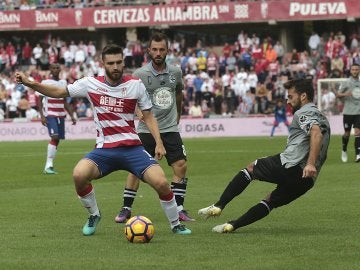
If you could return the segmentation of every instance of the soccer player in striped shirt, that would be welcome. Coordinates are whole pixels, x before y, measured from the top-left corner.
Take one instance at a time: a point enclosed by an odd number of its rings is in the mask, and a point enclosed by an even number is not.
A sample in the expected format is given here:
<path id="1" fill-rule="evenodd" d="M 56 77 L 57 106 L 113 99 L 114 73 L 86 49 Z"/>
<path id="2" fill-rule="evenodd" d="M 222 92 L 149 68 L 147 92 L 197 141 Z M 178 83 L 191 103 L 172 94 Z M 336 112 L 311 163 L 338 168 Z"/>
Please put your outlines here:
<path id="1" fill-rule="evenodd" d="M 47 157 L 45 166 L 44 170 L 44 174 L 58 174 L 54 169 L 53 163 L 55 158 L 58 146 L 61 139 L 65 139 L 65 123 L 66 111 L 70 115 L 73 125 L 77 124 L 76 123 L 76 119 L 74 118 L 73 111 L 70 105 L 65 98 L 54 98 L 48 97 L 44 95 L 39 95 L 39 111 L 41 118 L 42 125 L 47 126 L 50 139 L 47 148 Z M 59 76 L 61 69 L 60 64 L 56 63 L 50 64 L 50 78 L 42 81 L 43 84 L 47 84 L 62 87 L 66 87 L 67 83 L 66 80 L 61 80 Z"/>
<path id="2" fill-rule="evenodd" d="M 156 159 L 161 159 L 166 153 L 164 146 L 161 139 L 157 122 L 151 111 L 152 104 L 144 85 L 140 79 L 129 76 L 123 76 L 124 63 L 122 49 L 118 45 L 109 44 L 102 50 L 102 59 L 105 72 L 105 76 L 93 77 L 84 77 L 65 87 L 42 84 L 31 81 L 21 72 L 17 72 L 15 76 L 17 81 L 45 95 L 57 98 L 74 97 L 84 97 L 88 99 L 94 109 L 94 120 L 97 131 L 96 145 L 94 149 L 78 162 L 73 171 L 73 177 L 76 191 L 81 202 L 89 213 L 89 217 L 82 230 L 84 236 L 93 235 L 100 220 L 101 216 L 96 200 L 92 180 L 98 179 L 118 170 L 125 170 L 135 175 L 143 181 L 149 184 L 158 194 L 161 205 L 166 215 L 173 233 L 183 235 L 192 234 L 190 230 L 180 223 L 175 198 L 166 178 L 165 174 Z M 156 141 L 155 156 L 151 156 L 144 148 L 135 129 L 134 118 L 136 105 L 141 110 L 144 120 Z"/>

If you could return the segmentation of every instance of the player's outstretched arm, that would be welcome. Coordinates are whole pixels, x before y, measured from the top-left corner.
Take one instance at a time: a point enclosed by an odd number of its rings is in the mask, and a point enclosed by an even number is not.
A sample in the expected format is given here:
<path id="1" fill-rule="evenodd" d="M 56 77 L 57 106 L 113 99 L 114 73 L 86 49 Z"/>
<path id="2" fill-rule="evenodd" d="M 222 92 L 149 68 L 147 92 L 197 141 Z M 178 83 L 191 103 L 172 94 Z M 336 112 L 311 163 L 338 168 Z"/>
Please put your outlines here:
<path id="1" fill-rule="evenodd" d="M 66 88 L 62 88 L 52 85 L 37 83 L 39 82 L 29 80 L 29 79 L 26 75 L 21 72 L 17 72 L 16 71 L 15 76 L 17 83 L 22 84 L 33 89 L 34 90 L 47 96 L 55 98 L 64 98 L 69 96 L 69 94 Z"/>
<path id="2" fill-rule="evenodd" d="M 314 177 L 316 176 L 317 172 L 315 165 L 316 164 L 316 160 L 318 159 L 321 148 L 321 144 L 323 137 L 319 126 L 314 124 L 311 129 L 310 134 L 310 145 L 309 154 L 308 158 L 307 163 L 303 170 L 303 178 Z"/>
<path id="3" fill-rule="evenodd" d="M 166 151 L 160 136 L 160 134 L 157 121 L 153 115 L 151 111 L 147 110 L 143 111 L 142 112 L 143 116 L 143 120 L 147 126 L 150 132 L 154 138 L 156 143 L 155 152 L 155 158 L 159 160 L 166 154 Z"/>

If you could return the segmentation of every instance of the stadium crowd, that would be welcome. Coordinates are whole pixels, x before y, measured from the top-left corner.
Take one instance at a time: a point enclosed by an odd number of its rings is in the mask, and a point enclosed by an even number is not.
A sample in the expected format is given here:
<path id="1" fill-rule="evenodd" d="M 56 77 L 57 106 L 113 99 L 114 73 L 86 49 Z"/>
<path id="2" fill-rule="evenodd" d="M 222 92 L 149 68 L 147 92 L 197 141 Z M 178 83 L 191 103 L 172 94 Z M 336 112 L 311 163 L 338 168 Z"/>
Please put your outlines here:
<path id="1" fill-rule="evenodd" d="M 223 2 L 223 0 L 4 0 L 0 2 L 0 10 L 27 10 L 34 9 L 57 8 L 82 8 L 91 7 L 108 6 L 139 5 L 143 5 L 176 4 L 196 3 L 207 2 Z"/>
<path id="2" fill-rule="evenodd" d="M 261 38 L 254 33 L 249 33 L 241 31 L 233 44 L 226 43 L 219 47 L 214 47 L 198 39 L 195 47 L 187 47 L 184 38 L 176 35 L 170 45 L 170 52 L 167 58 L 167 64 L 180 66 L 183 72 L 185 88 L 184 92 L 183 115 L 189 117 L 245 116 L 251 114 L 271 114 L 277 101 L 286 99 L 286 92 L 283 85 L 289 77 L 296 78 L 302 78 L 309 74 L 314 77 L 314 82 L 321 78 L 339 78 L 348 76 L 350 65 L 354 62 L 360 63 L 360 50 L 358 33 L 346 38 L 341 32 L 319 35 L 313 32 L 308 41 L 308 50 L 299 52 L 295 49 L 287 51 L 281 43 L 269 36 Z M 60 38 L 50 38 L 32 45 L 26 40 L 13 44 L 13 41 L 5 40 L 0 41 L 0 119 L 25 117 L 29 119 L 38 119 L 38 98 L 32 89 L 26 89 L 21 85 L 16 84 L 14 78 L 14 72 L 19 69 L 25 72 L 33 79 L 39 81 L 46 79 L 49 75 L 48 66 L 54 62 L 60 62 L 62 66 L 61 79 L 65 79 L 70 83 L 84 76 L 96 76 L 104 74 L 98 54 L 100 50 L 93 41 L 65 41 Z M 130 73 L 135 69 L 146 63 L 146 43 L 138 41 L 128 42 L 124 47 L 125 70 Z M 71 100 L 78 118 L 92 116 L 91 109 L 87 103 L 80 99 Z"/>

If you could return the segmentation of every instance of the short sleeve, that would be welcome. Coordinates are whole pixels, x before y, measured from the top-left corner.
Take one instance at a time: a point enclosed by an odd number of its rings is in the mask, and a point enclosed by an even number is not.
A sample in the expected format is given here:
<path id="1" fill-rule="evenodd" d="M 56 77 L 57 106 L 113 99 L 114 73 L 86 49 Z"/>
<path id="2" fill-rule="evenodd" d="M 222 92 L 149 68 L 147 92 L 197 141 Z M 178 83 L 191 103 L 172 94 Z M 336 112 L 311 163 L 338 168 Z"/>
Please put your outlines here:
<path id="1" fill-rule="evenodd" d="M 319 125 L 318 113 L 314 111 L 304 111 L 306 112 L 302 112 L 297 115 L 296 115 L 295 119 L 300 127 L 305 133 L 309 135 L 312 127 L 315 123 L 315 125 Z"/>
<path id="2" fill-rule="evenodd" d="M 88 89 L 89 82 L 87 77 L 85 77 L 75 81 L 73 84 L 69 84 L 67 87 L 68 92 L 71 97 L 87 97 Z"/>
<path id="3" fill-rule="evenodd" d="M 139 93 L 138 102 L 138 106 L 140 109 L 141 110 L 147 110 L 152 108 L 152 105 L 151 100 L 147 91 L 142 81 L 140 79 L 138 80 L 139 84 Z"/>

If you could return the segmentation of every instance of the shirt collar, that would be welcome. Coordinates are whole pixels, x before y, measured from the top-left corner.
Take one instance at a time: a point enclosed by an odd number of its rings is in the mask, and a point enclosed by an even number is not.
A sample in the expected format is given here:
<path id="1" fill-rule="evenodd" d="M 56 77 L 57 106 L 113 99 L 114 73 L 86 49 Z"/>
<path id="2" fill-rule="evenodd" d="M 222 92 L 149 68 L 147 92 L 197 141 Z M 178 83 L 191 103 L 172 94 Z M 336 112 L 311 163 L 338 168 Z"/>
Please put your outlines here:
<path id="1" fill-rule="evenodd" d="M 155 77 L 162 74 L 168 74 L 169 72 L 169 68 L 167 64 L 165 64 L 165 70 L 162 70 L 164 71 L 160 73 L 155 70 L 152 65 L 152 61 L 151 60 L 148 64 L 150 70 Z"/>

